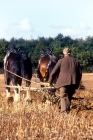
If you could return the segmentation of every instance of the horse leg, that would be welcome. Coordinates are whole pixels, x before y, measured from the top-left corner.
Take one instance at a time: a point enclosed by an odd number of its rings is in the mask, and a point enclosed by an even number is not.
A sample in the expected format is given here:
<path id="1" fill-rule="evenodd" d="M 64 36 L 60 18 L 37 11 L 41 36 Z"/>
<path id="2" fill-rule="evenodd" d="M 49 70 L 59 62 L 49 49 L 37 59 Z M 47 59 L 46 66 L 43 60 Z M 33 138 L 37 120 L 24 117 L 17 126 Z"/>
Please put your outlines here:
<path id="1" fill-rule="evenodd" d="M 14 102 L 19 102 L 20 100 L 20 89 L 18 88 L 14 88 Z M 15 78 L 13 78 L 12 81 L 13 86 L 18 86 L 18 84 L 21 85 L 21 83 L 19 84 L 20 83 L 16 81 L 19 81 Z"/>
<path id="2" fill-rule="evenodd" d="M 6 98 L 8 99 L 10 96 L 10 87 L 6 87 Z M 9 86 L 10 82 L 10 79 L 8 77 L 5 81 L 5 84 Z"/>
<path id="3" fill-rule="evenodd" d="M 26 96 L 25 100 L 27 101 L 31 101 L 31 97 L 30 90 L 28 89 L 26 92 Z M 29 89 L 30 85 L 31 83 L 28 81 L 26 81 L 26 88 L 27 86 Z"/>

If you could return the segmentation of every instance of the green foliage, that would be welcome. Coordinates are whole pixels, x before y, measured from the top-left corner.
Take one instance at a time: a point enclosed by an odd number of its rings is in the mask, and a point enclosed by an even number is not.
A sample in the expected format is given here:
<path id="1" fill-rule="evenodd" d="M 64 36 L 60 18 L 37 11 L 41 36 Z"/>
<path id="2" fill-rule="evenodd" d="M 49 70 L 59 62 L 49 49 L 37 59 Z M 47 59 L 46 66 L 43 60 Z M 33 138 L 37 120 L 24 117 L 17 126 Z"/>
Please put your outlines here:
<path id="1" fill-rule="evenodd" d="M 19 49 L 20 53 L 22 53 L 26 54 L 30 57 L 33 64 L 33 67 L 36 68 L 37 66 L 38 61 L 42 52 L 42 49 L 47 48 L 49 48 L 53 50 L 52 53 L 59 58 L 63 57 L 62 56 L 62 51 L 64 47 L 68 47 L 71 48 L 72 54 L 72 56 L 78 59 L 79 60 L 82 67 L 83 71 L 88 72 L 93 72 L 93 37 L 87 37 L 85 40 L 81 39 L 71 39 L 71 37 L 69 36 L 63 36 L 62 34 L 58 34 L 55 38 L 50 38 L 52 37 L 47 38 L 41 37 L 36 40 L 33 39 L 29 40 L 25 40 L 21 38 L 18 39 L 12 38 L 11 39 L 9 42 L 4 39 L 1 39 L 0 42 L 0 66 L 1 70 L 3 66 L 3 60 L 8 49 L 9 49 L 9 45 L 14 44 Z"/>
<path id="2" fill-rule="evenodd" d="M 3 63 L 3 60 L 5 55 L 8 48 L 9 42 L 4 39 L 1 39 L 0 42 L 0 63 Z"/>

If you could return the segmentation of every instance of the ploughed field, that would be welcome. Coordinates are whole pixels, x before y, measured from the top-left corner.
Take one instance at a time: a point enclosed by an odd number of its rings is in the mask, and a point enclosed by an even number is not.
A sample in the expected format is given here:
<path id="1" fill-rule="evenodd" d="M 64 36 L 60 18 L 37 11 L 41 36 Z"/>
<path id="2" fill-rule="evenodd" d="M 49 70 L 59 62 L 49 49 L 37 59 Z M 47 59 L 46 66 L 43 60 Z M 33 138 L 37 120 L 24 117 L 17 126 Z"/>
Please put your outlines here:
<path id="1" fill-rule="evenodd" d="M 93 138 L 93 74 L 87 74 L 83 73 L 81 85 L 79 90 L 77 90 L 72 100 L 72 105 L 70 113 L 66 115 L 61 113 L 60 112 L 60 105 L 58 101 L 58 100 L 54 102 L 53 103 L 48 100 L 47 99 L 44 103 L 42 100 L 42 96 L 43 92 L 37 91 L 31 91 L 31 102 L 25 103 L 24 99 L 25 97 L 25 91 L 22 91 L 21 94 L 22 101 L 19 104 L 13 103 L 12 97 L 9 101 L 6 101 L 5 94 L 4 76 L 0 74 L 0 140 L 23 140 L 27 139 L 28 140 L 92 140 Z M 35 78 L 32 78 L 32 87 L 39 87 L 39 84 Z M 56 92 L 57 98 L 59 95 L 59 91 Z M 13 88 L 11 92 L 13 95 Z M 24 83 L 23 81 L 23 85 L 24 87 Z"/>

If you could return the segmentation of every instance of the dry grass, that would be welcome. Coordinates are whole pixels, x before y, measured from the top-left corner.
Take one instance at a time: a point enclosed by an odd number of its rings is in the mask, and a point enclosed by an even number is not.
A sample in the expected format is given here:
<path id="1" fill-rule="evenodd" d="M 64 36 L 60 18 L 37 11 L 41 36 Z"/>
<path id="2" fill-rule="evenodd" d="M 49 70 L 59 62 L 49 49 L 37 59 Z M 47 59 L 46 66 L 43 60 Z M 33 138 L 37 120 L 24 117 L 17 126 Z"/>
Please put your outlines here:
<path id="1" fill-rule="evenodd" d="M 0 106 L 0 140 L 51 140 L 92 140 L 93 138 L 93 88 L 93 84 L 88 84 L 93 82 L 93 75 L 84 75 L 83 74 L 82 83 L 85 87 L 86 88 L 82 90 L 78 90 L 74 96 L 72 102 L 72 107 L 70 113 L 67 115 L 60 113 L 60 109 L 59 108 L 58 103 L 52 104 L 49 102 L 42 103 L 42 93 L 38 92 L 32 92 L 31 94 L 32 100 L 29 104 L 25 104 L 25 102 L 19 102 L 18 106 L 11 101 L 7 102 L 5 98 L 5 91 L 3 79 L 3 75 L 1 75 L 0 78 Z M 23 94 L 24 92 L 20 93 Z"/>

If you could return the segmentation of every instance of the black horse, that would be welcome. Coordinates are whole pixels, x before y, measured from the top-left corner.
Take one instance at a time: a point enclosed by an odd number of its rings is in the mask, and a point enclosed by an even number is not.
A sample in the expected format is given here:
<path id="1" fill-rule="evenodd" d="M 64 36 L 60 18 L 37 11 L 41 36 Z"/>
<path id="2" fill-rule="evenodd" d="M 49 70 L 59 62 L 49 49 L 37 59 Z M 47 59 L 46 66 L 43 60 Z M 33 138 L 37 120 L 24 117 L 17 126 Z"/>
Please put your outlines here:
<path id="1" fill-rule="evenodd" d="M 39 60 L 37 73 L 38 77 L 40 80 L 40 81 L 45 82 L 47 82 L 52 71 L 58 60 L 56 56 L 52 55 L 52 50 L 49 48 L 45 49 L 44 49 L 42 54 L 41 55 L 40 59 Z M 56 78 L 55 78 L 53 82 L 57 81 L 56 80 Z"/>
<path id="2" fill-rule="evenodd" d="M 4 59 L 4 75 L 5 85 L 10 85 L 10 83 L 11 81 L 13 86 L 19 86 L 17 85 L 21 86 L 22 82 L 22 78 L 28 79 L 26 81 L 26 86 L 29 87 L 31 83 L 30 81 L 32 77 L 32 66 L 30 58 L 24 54 L 24 55 L 19 53 L 17 49 L 13 44 L 12 46 L 11 44 L 10 49 L 7 53 Z M 20 97 L 18 88 L 15 88 L 14 91 L 15 95 L 14 97 L 14 101 L 19 101 Z M 7 98 L 11 97 L 10 96 L 10 87 L 6 87 L 6 90 Z M 26 99 L 29 98 L 29 93 L 27 90 L 27 94 Z"/>

